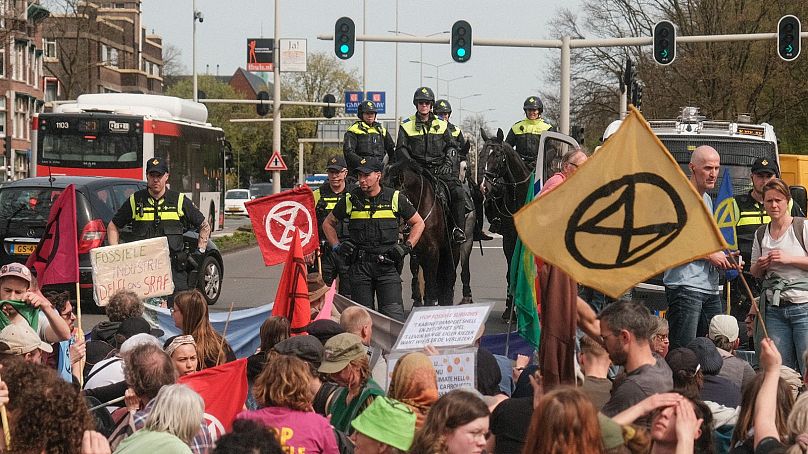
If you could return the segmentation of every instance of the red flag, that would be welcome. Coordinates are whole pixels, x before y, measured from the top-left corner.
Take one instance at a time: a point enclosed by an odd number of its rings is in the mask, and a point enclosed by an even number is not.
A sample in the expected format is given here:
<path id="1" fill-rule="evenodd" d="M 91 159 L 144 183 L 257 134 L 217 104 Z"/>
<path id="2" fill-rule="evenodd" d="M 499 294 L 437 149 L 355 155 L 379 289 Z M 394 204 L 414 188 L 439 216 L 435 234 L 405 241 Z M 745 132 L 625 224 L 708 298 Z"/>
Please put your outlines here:
<path id="1" fill-rule="evenodd" d="M 299 234 L 296 230 L 293 236 L 292 247 L 288 254 L 278 287 L 273 308 L 272 315 L 286 317 L 290 322 L 290 329 L 299 332 L 310 323 L 311 315 L 310 303 L 308 298 L 307 271 L 305 263 Z"/>
<path id="2" fill-rule="evenodd" d="M 238 413 L 242 411 L 247 397 L 248 385 L 246 375 L 246 357 L 225 364 L 186 375 L 179 378 L 178 382 L 187 385 L 202 397 L 205 403 L 205 412 L 204 417 L 214 441 L 231 430 L 233 420 Z"/>
<path id="3" fill-rule="evenodd" d="M 38 282 L 40 286 L 52 284 L 70 284 L 79 282 L 78 250 L 75 190 L 74 184 L 70 184 L 65 188 L 52 205 L 45 231 L 35 250 L 28 258 L 26 266 L 35 270 Z"/>
<path id="4" fill-rule="evenodd" d="M 318 226 L 315 211 L 313 194 L 310 188 L 304 185 L 298 188 L 247 202 L 245 203 L 253 228 L 254 232 L 266 266 L 271 266 L 284 262 L 292 242 L 293 232 L 296 230 L 300 232 L 303 255 L 308 255 L 312 253 L 319 247 Z"/>

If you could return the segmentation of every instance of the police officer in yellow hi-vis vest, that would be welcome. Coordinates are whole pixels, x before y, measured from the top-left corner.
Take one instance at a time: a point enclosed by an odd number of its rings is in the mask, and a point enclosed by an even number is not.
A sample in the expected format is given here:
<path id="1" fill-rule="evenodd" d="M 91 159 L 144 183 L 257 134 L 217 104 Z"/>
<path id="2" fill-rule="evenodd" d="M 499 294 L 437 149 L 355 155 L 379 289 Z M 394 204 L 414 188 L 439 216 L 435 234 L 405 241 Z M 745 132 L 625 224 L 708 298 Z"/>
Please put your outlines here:
<path id="1" fill-rule="evenodd" d="M 505 142 L 514 147 L 518 154 L 531 170 L 535 168 L 536 161 L 538 153 L 540 137 L 546 131 L 550 130 L 553 126 L 543 120 L 540 116 L 543 111 L 543 104 L 539 98 L 535 96 L 530 96 L 524 101 L 523 108 L 526 118 L 514 124 L 511 128 L 506 137 Z"/>
<path id="2" fill-rule="evenodd" d="M 414 93 L 413 102 L 417 110 L 415 114 L 402 122 L 397 139 L 396 150 L 396 161 L 411 159 L 444 183 L 450 193 L 450 210 L 454 227 L 451 233 L 452 241 L 461 245 L 466 239 L 462 228 L 465 222 L 464 194 L 457 171 L 461 159 L 454 139 L 448 127 L 448 123 L 436 117 L 432 111 L 435 100 L 433 91 L 427 87 L 420 87 Z"/>
<path id="3" fill-rule="evenodd" d="M 344 156 L 353 177 L 361 159 L 374 156 L 383 162 L 385 155 L 389 156 L 388 160 L 392 159 L 395 146 L 392 138 L 386 128 L 376 121 L 377 109 L 374 103 L 370 100 L 359 103 L 357 110 L 359 120 L 349 127 L 344 135 L 343 148 Z"/>
<path id="4" fill-rule="evenodd" d="M 355 185 L 346 185 L 346 177 L 348 172 L 345 160 L 342 155 L 329 158 L 327 168 L 328 180 L 313 192 L 315 203 L 315 208 L 319 230 L 319 237 L 321 241 L 321 272 L 324 282 L 330 286 L 335 278 L 339 275 L 339 293 L 344 296 L 350 298 L 349 267 L 344 257 L 333 252 L 325 237 L 322 226 L 327 216 Z M 349 238 L 347 219 L 337 225 L 336 231 L 339 240 L 343 241 Z"/>
<path id="5" fill-rule="evenodd" d="M 211 228 L 203 215 L 185 195 L 165 188 L 170 173 L 164 158 L 152 158 L 147 163 L 146 169 L 147 177 L 147 188 L 136 192 L 121 206 L 107 227 L 107 237 L 110 245 L 116 245 L 120 242 L 119 229 L 131 224 L 133 240 L 141 240 L 163 236 L 167 238 L 170 252 L 173 280 L 176 292 L 188 289 L 188 277 L 187 270 L 189 254 L 184 247 L 183 233 L 192 228 L 198 230 L 197 249 L 190 252 L 190 256 L 197 264 L 201 264 L 202 256 L 206 250 Z"/>
<path id="6" fill-rule="evenodd" d="M 359 174 L 359 188 L 351 191 L 339 201 L 323 223 L 323 231 L 334 252 L 345 256 L 350 264 L 351 299 L 374 310 L 374 294 L 380 313 L 399 321 L 405 321 L 403 307 L 400 271 L 403 259 L 417 243 L 424 229 L 424 221 L 403 193 L 397 190 L 381 186 L 383 164 L 378 158 L 370 157 L 361 159 L 357 169 Z M 337 224 L 348 218 L 349 239 L 342 240 L 338 237 Z M 403 243 L 399 242 L 399 219 L 406 221 L 410 228 L 409 236 Z"/>

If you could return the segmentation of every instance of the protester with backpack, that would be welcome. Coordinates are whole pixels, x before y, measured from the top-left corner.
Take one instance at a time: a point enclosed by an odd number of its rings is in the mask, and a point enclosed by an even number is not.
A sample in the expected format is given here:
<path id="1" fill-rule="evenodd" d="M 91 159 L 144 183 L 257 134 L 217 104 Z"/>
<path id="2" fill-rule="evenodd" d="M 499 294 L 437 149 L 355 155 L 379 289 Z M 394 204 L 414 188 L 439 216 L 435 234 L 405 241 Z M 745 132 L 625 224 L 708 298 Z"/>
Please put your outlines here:
<path id="1" fill-rule="evenodd" d="M 765 210 L 772 220 L 770 224 L 761 226 L 756 233 L 752 249 L 752 260 L 751 272 L 755 277 L 763 279 L 758 323 L 763 322 L 771 338 L 782 355 L 783 365 L 805 372 L 806 366 L 803 354 L 808 348 L 808 256 L 805 246 L 805 218 L 793 217 L 788 207 L 791 198 L 788 185 L 782 179 L 773 179 L 763 186 Z M 756 329 L 756 345 L 763 334 L 762 330 Z"/>

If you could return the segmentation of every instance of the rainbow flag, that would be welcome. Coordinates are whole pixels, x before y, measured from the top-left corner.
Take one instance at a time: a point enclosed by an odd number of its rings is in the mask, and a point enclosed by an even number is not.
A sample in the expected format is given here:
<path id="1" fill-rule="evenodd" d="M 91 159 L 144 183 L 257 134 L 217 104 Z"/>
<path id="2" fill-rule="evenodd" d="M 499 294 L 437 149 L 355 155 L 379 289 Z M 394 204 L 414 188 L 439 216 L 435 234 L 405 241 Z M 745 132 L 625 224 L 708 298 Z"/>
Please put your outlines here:
<path id="1" fill-rule="evenodd" d="M 529 343 L 538 350 L 541 331 L 539 317 L 540 294 L 538 282 L 538 271 L 540 267 L 540 262 L 523 243 L 518 237 L 511 260 L 509 293 L 513 296 L 513 302 L 517 316 L 518 334 Z M 535 197 L 533 191 L 528 191 L 525 202 L 526 206 Z M 535 171 L 531 176 L 530 188 L 534 187 Z"/>

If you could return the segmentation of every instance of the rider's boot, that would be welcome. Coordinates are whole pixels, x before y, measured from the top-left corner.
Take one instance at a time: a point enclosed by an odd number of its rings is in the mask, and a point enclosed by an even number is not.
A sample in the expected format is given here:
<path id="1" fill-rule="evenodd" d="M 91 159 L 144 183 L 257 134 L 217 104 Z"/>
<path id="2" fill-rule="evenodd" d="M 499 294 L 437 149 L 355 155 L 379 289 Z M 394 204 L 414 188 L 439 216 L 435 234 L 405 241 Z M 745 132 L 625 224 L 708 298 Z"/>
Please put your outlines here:
<path id="1" fill-rule="evenodd" d="M 465 209 L 462 198 L 461 200 L 455 199 L 452 204 L 452 218 L 455 226 L 452 232 L 452 238 L 455 243 L 460 244 L 464 243 L 466 239 L 465 233 L 461 227 L 465 224 Z"/>

